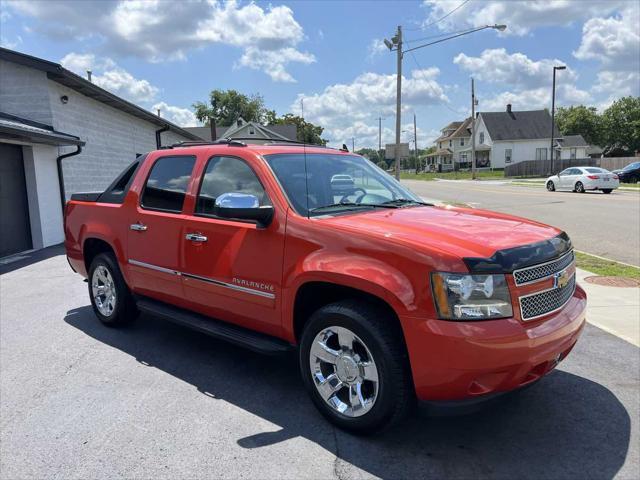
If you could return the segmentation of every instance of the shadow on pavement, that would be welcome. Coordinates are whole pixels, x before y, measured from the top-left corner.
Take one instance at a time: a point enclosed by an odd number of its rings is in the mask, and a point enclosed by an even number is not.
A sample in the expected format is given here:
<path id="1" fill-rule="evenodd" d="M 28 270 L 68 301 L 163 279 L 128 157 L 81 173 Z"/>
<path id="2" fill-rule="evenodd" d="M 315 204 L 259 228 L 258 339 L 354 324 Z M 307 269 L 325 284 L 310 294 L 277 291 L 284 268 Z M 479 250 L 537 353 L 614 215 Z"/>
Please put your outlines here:
<path id="1" fill-rule="evenodd" d="M 242 448 L 255 449 L 300 436 L 316 443 L 336 455 L 340 462 L 351 464 L 372 475 L 384 478 L 470 477 L 515 478 L 613 478 L 624 463 L 629 445 L 630 419 L 626 410 L 611 391 L 587 379 L 559 370 L 554 372 L 534 387 L 510 396 L 478 412 L 466 416 L 433 418 L 420 409 L 401 427 L 375 437 L 361 438 L 333 429 L 316 411 L 307 397 L 297 373 L 297 363 L 294 357 L 264 357 L 154 318 L 142 316 L 130 327 L 118 330 L 104 327 L 97 321 L 89 305 L 68 311 L 64 321 L 95 339 L 136 358 L 139 362 L 159 369 L 194 386 L 205 395 L 224 400 L 282 427 L 275 432 L 262 432 L 236 440 Z"/>
<path id="2" fill-rule="evenodd" d="M 62 244 L 55 245 L 34 251 L 17 254 L 1 259 L 0 266 L 0 275 L 12 272 L 12 271 L 23 268 L 41 261 L 60 255 L 65 255 L 64 245 Z"/>

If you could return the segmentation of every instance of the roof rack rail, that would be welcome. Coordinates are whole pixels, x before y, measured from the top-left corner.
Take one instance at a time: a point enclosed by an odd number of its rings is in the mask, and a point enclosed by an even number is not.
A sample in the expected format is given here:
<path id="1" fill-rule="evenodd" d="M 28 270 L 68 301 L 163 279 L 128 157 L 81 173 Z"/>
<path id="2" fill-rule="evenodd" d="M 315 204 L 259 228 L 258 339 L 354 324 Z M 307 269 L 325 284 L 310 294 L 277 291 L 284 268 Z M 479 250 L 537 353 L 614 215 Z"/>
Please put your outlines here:
<path id="1" fill-rule="evenodd" d="M 247 146 L 247 144 L 241 141 L 234 139 L 230 139 L 221 139 L 214 141 L 183 141 L 175 143 L 170 146 L 162 147 L 163 148 L 174 148 L 194 146 L 219 145 L 226 144 L 230 146 Z"/>

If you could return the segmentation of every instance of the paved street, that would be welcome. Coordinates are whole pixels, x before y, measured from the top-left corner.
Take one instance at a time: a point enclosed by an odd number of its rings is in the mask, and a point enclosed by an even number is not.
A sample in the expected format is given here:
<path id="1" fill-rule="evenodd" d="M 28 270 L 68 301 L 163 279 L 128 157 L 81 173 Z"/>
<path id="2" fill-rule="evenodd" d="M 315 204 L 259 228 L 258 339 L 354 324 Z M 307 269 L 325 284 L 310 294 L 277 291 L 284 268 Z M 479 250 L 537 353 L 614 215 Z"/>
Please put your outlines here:
<path id="1" fill-rule="evenodd" d="M 543 186 L 513 186 L 506 183 L 481 181 L 414 181 L 402 181 L 416 193 L 427 198 L 445 201 L 466 203 L 472 206 L 521 216 L 559 227 L 569 234 L 576 248 L 583 251 L 639 266 L 640 266 L 640 192 L 626 191 L 615 191 L 609 195 L 605 195 L 600 192 L 590 192 L 583 194 L 577 194 L 570 192 L 547 192 Z"/>
<path id="2" fill-rule="evenodd" d="M 334 429 L 320 417 L 303 391 L 294 359 L 263 357 L 155 319 L 142 316 L 133 327 L 120 330 L 102 327 L 90 309 L 85 282 L 71 272 L 59 248 L 46 250 L 29 259 L 0 267 L 0 476 L 5 479 L 30 478 L 327 478 L 354 479 L 375 477 L 392 478 L 639 478 L 640 349 L 589 324 L 572 355 L 541 383 L 472 415 L 434 418 L 421 409 L 401 428 L 373 438 L 357 438 Z"/>

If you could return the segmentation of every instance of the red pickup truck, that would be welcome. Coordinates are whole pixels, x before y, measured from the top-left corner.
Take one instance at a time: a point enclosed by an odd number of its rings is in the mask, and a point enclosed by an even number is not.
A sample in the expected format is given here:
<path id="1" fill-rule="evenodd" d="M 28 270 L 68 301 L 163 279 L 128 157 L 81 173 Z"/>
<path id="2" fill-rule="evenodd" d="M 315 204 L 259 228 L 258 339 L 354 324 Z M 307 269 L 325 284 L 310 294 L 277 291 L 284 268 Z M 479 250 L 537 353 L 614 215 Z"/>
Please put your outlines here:
<path id="1" fill-rule="evenodd" d="M 65 246 L 71 268 L 88 280 L 89 297 L 96 315 L 106 326 L 118 326 L 134 320 L 138 312 L 149 313 L 263 353 L 297 351 L 303 381 L 319 411 L 338 426 L 359 433 L 375 432 L 401 420 L 415 399 L 435 401 L 478 401 L 533 383 L 552 370 L 573 348 L 585 323 L 586 294 L 575 282 L 575 260 L 569 236 L 550 226 L 506 215 L 476 209 L 429 205 L 367 159 L 345 151 L 293 144 L 250 145 L 229 140 L 211 144 L 184 144 L 148 153 L 129 166 L 103 193 L 74 194 L 65 209 Z"/>

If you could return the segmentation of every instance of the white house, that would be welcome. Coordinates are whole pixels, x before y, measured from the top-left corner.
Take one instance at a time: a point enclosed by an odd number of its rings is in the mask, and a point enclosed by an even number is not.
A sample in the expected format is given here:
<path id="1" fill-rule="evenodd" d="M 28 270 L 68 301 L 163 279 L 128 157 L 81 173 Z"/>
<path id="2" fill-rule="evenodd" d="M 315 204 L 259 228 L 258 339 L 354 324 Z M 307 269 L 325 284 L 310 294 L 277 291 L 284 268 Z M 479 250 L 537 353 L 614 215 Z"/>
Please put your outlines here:
<path id="1" fill-rule="evenodd" d="M 504 112 L 479 112 L 476 119 L 475 129 L 476 139 L 476 165 L 480 167 L 503 168 L 507 165 L 529 160 L 546 160 L 550 158 L 551 128 L 551 116 L 547 110 L 521 111 L 513 111 L 509 103 Z M 555 159 L 559 153 L 562 158 L 586 158 L 586 143 L 580 135 L 563 137 L 556 128 L 554 133 Z"/>
<path id="2" fill-rule="evenodd" d="M 545 160 L 549 159 L 551 116 L 547 110 L 524 111 L 512 111 L 510 103 L 503 112 L 478 112 L 475 122 L 475 145 L 476 167 L 481 168 L 503 168 L 510 164 L 528 160 Z M 434 165 L 439 171 L 471 167 L 471 119 L 467 118 L 464 122 L 452 122 L 442 129 L 442 135 L 435 140 L 436 151 L 427 156 L 427 165 Z M 587 158 L 587 144 L 581 135 L 561 136 L 556 127 L 554 135 L 554 158 L 568 159 L 573 158 Z"/>
<path id="3" fill-rule="evenodd" d="M 62 204 L 73 192 L 102 190 L 138 155 L 155 149 L 159 143 L 166 145 L 185 140 L 200 140 L 197 136 L 166 120 L 103 89 L 55 63 L 0 47 L 0 253 L 0 257 L 23 251 L 49 246 L 63 241 Z"/>
<path id="4" fill-rule="evenodd" d="M 186 127 L 185 130 L 200 137 L 206 141 L 210 141 L 222 138 L 239 139 L 246 143 L 265 143 L 269 141 L 274 141 L 293 142 L 297 141 L 297 128 L 295 124 L 282 124 L 265 126 L 253 121 L 246 122 L 241 116 L 230 126 L 217 126 L 215 129 L 216 133 L 214 138 L 211 126 L 197 127 Z"/>
<path id="5" fill-rule="evenodd" d="M 441 136 L 435 140 L 436 151 L 426 156 L 427 161 L 427 165 L 440 165 L 439 169 L 444 170 L 449 170 L 470 167 L 470 157 L 469 148 L 471 136 L 471 116 L 463 121 L 456 121 L 449 124 L 441 130 Z"/>

